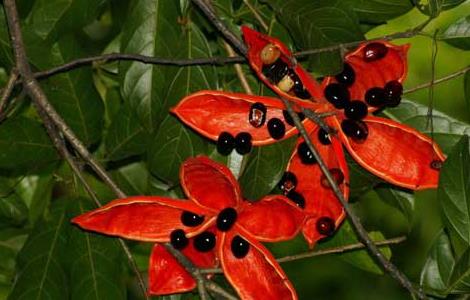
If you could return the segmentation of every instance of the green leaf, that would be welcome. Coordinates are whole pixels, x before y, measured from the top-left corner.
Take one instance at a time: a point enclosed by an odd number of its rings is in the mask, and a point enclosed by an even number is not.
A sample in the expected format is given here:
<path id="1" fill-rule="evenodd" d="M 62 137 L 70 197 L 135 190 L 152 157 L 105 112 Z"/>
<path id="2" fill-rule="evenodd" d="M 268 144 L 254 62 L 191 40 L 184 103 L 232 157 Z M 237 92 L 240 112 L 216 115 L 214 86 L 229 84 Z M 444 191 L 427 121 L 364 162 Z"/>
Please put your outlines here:
<path id="1" fill-rule="evenodd" d="M 31 175 L 23 177 L 16 187 L 16 191 L 20 196 L 23 200 L 27 206 L 29 210 L 29 218 L 30 224 L 35 224 L 37 220 L 41 218 L 45 210 L 50 203 L 54 181 L 52 174 L 41 174 L 39 175 Z"/>
<path id="2" fill-rule="evenodd" d="M 162 123 L 156 135 L 152 140 L 150 145 L 150 149 L 148 153 L 148 163 L 150 171 L 155 175 L 169 183 L 170 185 L 177 184 L 179 180 L 179 168 L 183 161 L 190 157 L 200 154 L 205 153 L 207 148 L 201 137 L 186 127 L 173 116 L 168 115 L 166 119 Z"/>
<path id="3" fill-rule="evenodd" d="M 80 139 L 87 145 L 91 145 L 96 143 L 101 139 L 104 115 L 104 106 L 97 92 L 92 85 L 92 71 L 88 68 L 80 68 L 72 71 L 52 77 L 41 83 L 51 103 L 66 122 Z M 44 69 L 65 63 L 75 58 L 82 56 L 81 48 L 77 41 L 71 37 L 67 37 L 52 46 L 47 55 L 47 61 L 34 54 L 32 59 L 36 65 Z"/>
<path id="4" fill-rule="evenodd" d="M 432 135 L 434 139 L 441 147 L 444 152 L 448 153 L 451 149 L 458 141 L 462 135 L 470 135 L 470 125 L 453 118 L 443 113 L 433 109 L 433 127 L 434 131 Z M 428 107 L 424 105 L 405 100 L 402 100 L 401 104 L 395 108 L 388 108 L 384 111 L 382 113 L 389 118 L 412 127 L 429 136 L 431 136 L 431 132 L 428 120 Z"/>
<path id="5" fill-rule="evenodd" d="M 297 138 L 290 138 L 290 139 L 267 146 L 259 147 L 255 147 L 250 155 L 245 169 L 240 179 L 240 185 L 241 185 L 244 197 L 251 200 L 257 200 L 272 191 L 278 183 L 283 175 L 295 144 Z"/>
<path id="6" fill-rule="evenodd" d="M 22 229 L 7 228 L 0 230 L 0 284 L 10 284 L 13 282 L 15 270 L 17 253 L 19 252 L 27 238 L 27 233 L 29 233 Z"/>
<path id="7" fill-rule="evenodd" d="M 356 250 L 338 255 L 339 257 L 345 261 L 363 270 L 377 274 L 383 274 L 381 269 L 369 255 L 366 250 Z M 333 247 L 339 247 L 357 243 L 359 243 L 357 236 L 350 224 L 349 221 L 345 221 L 340 228 L 331 239 L 323 243 L 319 244 L 319 249 L 323 249 Z M 369 234 L 373 241 L 380 241 L 384 240 L 384 235 L 380 232 L 370 232 Z M 387 259 L 390 259 L 392 254 L 389 247 L 381 247 L 380 249 Z"/>
<path id="8" fill-rule="evenodd" d="M 470 70 L 466 72 L 464 78 L 464 91 L 467 107 L 469 112 L 470 110 Z"/>
<path id="9" fill-rule="evenodd" d="M 442 11 L 448 10 L 459 5 L 464 2 L 466 1 L 464 0 L 416 0 L 417 4 L 416 5 L 421 12 L 434 18 L 438 16 Z"/>
<path id="10" fill-rule="evenodd" d="M 122 167 L 112 173 L 114 179 L 120 188 L 128 195 L 142 195 L 147 194 L 149 178 L 149 173 L 144 163 L 140 162 L 136 162 Z"/>
<path id="11" fill-rule="evenodd" d="M 426 262 L 421 273 L 420 283 L 427 290 L 425 291 L 438 296 L 445 296 L 448 283 L 455 263 L 452 249 L 449 238 L 444 231 L 440 231 L 436 237 L 428 254 Z"/>
<path id="12" fill-rule="evenodd" d="M 458 20 L 454 23 L 449 26 L 443 33 L 438 36 L 439 39 L 444 41 L 456 47 L 466 50 L 470 50 L 470 14 L 469 16 L 462 18 Z"/>
<path id="13" fill-rule="evenodd" d="M 302 0 L 283 1 L 277 8 L 280 22 L 285 25 L 291 34 L 296 45 L 301 49 L 305 49 L 320 48 L 334 45 L 341 43 L 363 40 L 364 36 L 361 32 L 357 18 L 352 10 L 346 5 L 341 5 L 339 0 L 322 0 L 318 1 Z M 342 60 L 339 51 L 326 52 L 310 56 L 309 64 L 309 68 L 322 75 L 327 74 L 334 74 L 340 71 L 342 67 Z"/>
<path id="14" fill-rule="evenodd" d="M 68 294 L 66 272 L 61 262 L 66 249 L 67 236 L 65 228 L 68 221 L 66 217 L 65 206 L 65 202 L 61 201 L 56 203 L 57 204 L 52 211 L 48 221 L 43 221 L 35 227 L 18 256 L 17 262 L 18 268 L 18 274 L 11 293 L 8 299 L 14 300 L 21 299 L 45 299 L 49 300 L 56 299 L 68 299 Z"/>
<path id="15" fill-rule="evenodd" d="M 28 218 L 28 210 L 25 204 L 19 195 L 15 191 L 14 187 L 10 186 L 4 178 L 0 178 L 0 228 L 4 224 L 15 226 L 22 225 Z"/>
<path id="16" fill-rule="evenodd" d="M 412 2 L 408 0 L 380 1 L 382 0 L 348 0 L 344 2 L 347 2 L 351 6 L 353 10 L 357 15 L 360 21 L 369 23 L 376 24 L 380 23 L 404 14 L 413 8 Z"/>
<path id="17" fill-rule="evenodd" d="M 18 168 L 30 171 L 35 172 L 58 159 L 57 154 L 50 140 L 41 124 L 31 119 L 23 117 L 18 117 L 14 118 L 10 118 L 0 125 L 0 158 L 0 169 L 13 170 L 18 171 Z"/>
<path id="18" fill-rule="evenodd" d="M 97 300 L 106 299 L 126 299 L 125 285 L 122 282 L 124 276 L 121 264 L 123 260 L 122 252 L 119 243 L 117 239 L 103 236 L 93 233 L 86 233 L 75 226 L 69 225 L 70 229 L 70 234 L 67 246 L 66 255 L 68 259 L 68 270 L 70 273 L 70 289 L 71 299 L 93 299 Z M 73 199 L 69 209 L 70 218 L 84 213 L 94 208 L 91 204 L 91 200 L 81 199 Z"/>
<path id="19" fill-rule="evenodd" d="M 382 181 L 381 179 L 368 171 L 362 167 L 346 152 L 345 153 L 346 159 L 348 164 L 350 176 L 350 198 L 356 198 L 373 188 Z"/>
<path id="20" fill-rule="evenodd" d="M 406 218 L 410 226 L 413 220 L 414 213 L 415 199 L 413 193 L 395 188 L 387 187 L 377 187 L 375 191 L 381 199 L 393 207 L 397 208 Z"/>
<path id="21" fill-rule="evenodd" d="M 36 0 L 31 12 L 26 21 L 24 30 L 33 32 L 42 39 L 44 40 L 48 39 L 53 41 L 61 34 L 75 30 L 80 29 L 86 25 L 96 17 L 100 10 L 107 1 L 105 0 L 96 0 L 92 1 L 86 0 Z"/>
<path id="22" fill-rule="evenodd" d="M 450 233 L 452 243 L 456 252 L 460 253 L 464 250 L 470 247 L 470 169 L 467 167 L 470 166 L 470 153 L 469 136 L 464 136 L 456 145 L 449 155 L 444 163 L 440 173 L 438 192 L 438 196 L 442 209 L 444 221 Z"/>
<path id="23" fill-rule="evenodd" d="M 135 155 L 139 155 L 146 152 L 148 142 L 150 138 L 149 134 L 143 126 L 139 122 L 133 111 L 129 109 L 128 105 L 123 105 L 118 113 L 115 114 L 104 141 L 108 159 L 112 161 L 123 159 Z"/>
<path id="24" fill-rule="evenodd" d="M 7 23 L 7 21 L 5 17 L 4 9 L 2 5 L 0 5 L 0 65 L 9 68 L 14 64 L 14 58 L 12 50 L 10 46 L 10 40 L 8 28 Z"/>

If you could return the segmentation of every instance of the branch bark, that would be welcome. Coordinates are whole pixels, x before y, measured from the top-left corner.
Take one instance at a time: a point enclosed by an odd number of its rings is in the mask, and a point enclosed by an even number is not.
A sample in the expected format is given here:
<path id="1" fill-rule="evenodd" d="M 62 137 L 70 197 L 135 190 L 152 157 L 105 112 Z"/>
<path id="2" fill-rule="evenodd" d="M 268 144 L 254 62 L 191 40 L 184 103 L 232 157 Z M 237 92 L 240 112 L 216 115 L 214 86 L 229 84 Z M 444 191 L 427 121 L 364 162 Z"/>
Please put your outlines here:
<path id="1" fill-rule="evenodd" d="M 6 112 L 5 112 L 8 102 L 8 100 L 14 87 L 18 77 L 18 71 L 14 67 L 11 71 L 10 77 L 1 94 L 0 101 L 0 122 L 1 122 L 6 114 Z"/>

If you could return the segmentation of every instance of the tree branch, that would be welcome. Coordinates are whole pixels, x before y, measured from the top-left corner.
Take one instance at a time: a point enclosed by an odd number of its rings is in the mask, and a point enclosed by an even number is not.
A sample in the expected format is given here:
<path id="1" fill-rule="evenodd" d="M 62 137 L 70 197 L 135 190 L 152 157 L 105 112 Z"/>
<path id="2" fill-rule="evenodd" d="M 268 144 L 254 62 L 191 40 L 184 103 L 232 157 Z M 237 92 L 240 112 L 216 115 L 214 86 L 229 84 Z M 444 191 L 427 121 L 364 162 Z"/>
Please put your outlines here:
<path id="1" fill-rule="evenodd" d="M 18 77 L 18 73 L 16 69 L 15 68 L 11 70 L 11 71 L 9 79 L 7 83 L 2 91 L 0 99 L 0 122 L 6 114 L 5 110 L 7 106 L 8 102 L 8 98 L 9 98 L 14 87 L 17 79 Z"/>
<path id="2" fill-rule="evenodd" d="M 315 157 L 322 172 L 326 177 L 333 191 L 347 213 L 347 216 L 356 232 L 360 241 L 364 243 L 370 255 L 395 279 L 413 295 L 417 295 L 420 299 L 424 299 L 425 295 L 420 291 L 416 290 L 408 278 L 389 261 L 385 257 L 373 242 L 357 217 L 347 202 L 325 163 L 312 143 L 307 133 L 298 116 L 293 109 L 291 104 L 288 100 L 281 98 L 297 128 Z M 220 33 L 236 47 L 239 52 L 246 56 L 247 52 L 246 46 L 238 39 L 234 40 L 234 35 L 215 14 L 210 8 L 204 0 L 192 0 L 220 32 Z"/>
<path id="3" fill-rule="evenodd" d="M 466 72 L 470 70 L 470 66 L 466 66 L 466 67 L 448 75 L 422 84 L 416 86 L 412 88 L 407 89 L 402 93 L 406 94 L 414 92 L 421 89 L 427 88 L 432 86 L 452 79 L 465 74 Z"/>

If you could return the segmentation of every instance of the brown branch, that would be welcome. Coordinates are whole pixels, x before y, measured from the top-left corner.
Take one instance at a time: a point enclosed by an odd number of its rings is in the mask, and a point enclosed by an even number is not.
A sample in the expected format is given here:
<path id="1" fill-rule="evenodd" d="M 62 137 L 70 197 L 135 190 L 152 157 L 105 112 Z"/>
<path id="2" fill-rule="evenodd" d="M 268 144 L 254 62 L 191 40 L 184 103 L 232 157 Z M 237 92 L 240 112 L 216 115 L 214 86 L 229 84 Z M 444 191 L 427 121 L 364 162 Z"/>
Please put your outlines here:
<path id="1" fill-rule="evenodd" d="M 326 177 L 333 191 L 347 213 L 347 216 L 356 232 L 360 241 L 365 244 L 370 255 L 395 279 L 413 295 L 417 295 L 421 299 L 425 299 L 425 295 L 420 291 L 415 289 L 413 285 L 406 276 L 389 261 L 385 257 L 381 251 L 377 247 L 371 239 L 362 224 L 349 205 L 320 155 L 311 141 L 307 133 L 298 116 L 293 109 L 291 104 L 288 100 L 281 98 L 296 126 L 309 148 L 312 152 L 322 172 Z M 247 50 L 246 46 L 239 40 L 233 40 L 234 35 L 223 23 L 207 5 L 203 0 L 192 0 L 227 40 L 228 40 L 236 47 L 239 52 L 246 56 Z"/>
<path id="2" fill-rule="evenodd" d="M 432 86 L 452 79 L 465 74 L 466 72 L 470 70 L 470 66 L 466 66 L 466 67 L 448 75 L 425 83 L 421 84 L 409 89 L 404 90 L 403 94 L 406 94 L 414 92 L 421 89 L 427 88 Z"/>
<path id="3" fill-rule="evenodd" d="M 8 98 L 9 98 L 14 87 L 17 79 L 18 77 L 18 73 L 16 69 L 15 68 L 11 70 L 11 71 L 9 79 L 7 83 L 2 91 L 0 99 L 0 121 L 1 121 L 6 113 L 5 110 L 8 103 Z"/>
<path id="4" fill-rule="evenodd" d="M 241 85 L 245 92 L 250 95 L 253 95 L 253 92 L 244 73 L 240 64 L 234 64 L 234 68 L 239 79 Z M 233 49 L 227 42 L 223 41 L 224 46 L 229 57 L 233 57 L 236 55 Z"/>

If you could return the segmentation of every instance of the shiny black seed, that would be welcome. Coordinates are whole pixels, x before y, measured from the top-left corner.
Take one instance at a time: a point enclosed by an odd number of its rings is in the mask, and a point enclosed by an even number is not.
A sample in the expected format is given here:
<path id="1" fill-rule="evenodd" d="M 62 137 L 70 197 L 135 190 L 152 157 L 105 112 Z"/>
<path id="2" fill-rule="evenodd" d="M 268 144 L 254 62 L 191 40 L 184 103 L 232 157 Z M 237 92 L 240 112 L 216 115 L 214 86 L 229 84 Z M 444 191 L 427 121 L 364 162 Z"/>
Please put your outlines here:
<path id="1" fill-rule="evenodd" d="M 234 256 L 239 259 L 243 258 L 248 254 L 250 247 L 249 243 L 244 239 L 237 235 L 232 239 L 231 246 L 231 250 Z"/>
<path id="2" fill-rule="evenodd" d="M 355 73 L 353 69 L 348 63 L 344 63 L 343 69 L 341 73 L 337 74 L 335 77 L 338 82 L 343 84 L 347 86 L 349 86 L 353 84 L 355 80 Z"/>
<path id="3" fill-rule="evenodd" d="M 235 139 L 230 133 L 226 132 L 222 132 L 219 136 L 217 142 L 217 151 L 222 155 L 228 155 L 231 153 L 235 146 Z"/>
<path id="4" fill-rule="evenodd" d="M 284 194 L 286 194 L 295 189 L 297 185 L 297 179 L 295 175 L 292 172 L 286 171 L 281 179 L 278 184 L 278 187 L 282 190 Z"/>
<path id="5" fill-rule="evenodd" d="M 245 132 L 240 132 L 242 133 L 237 134 L 235 138 L 235 148 L 237 152 L 238 153 L 242 155 L 246 154 L 250 152 L 252 147 L 252 137 L 249 133 Z"/>
<path id="6" fill-rule="evenodd" d="M 442 168 L 443 162 L 440 160 L 433 160 L 430 165 L 431 168 L 435 170 L 440 170 Z"/>
<path id="7" fill-rule="evenodd" d="M 203 223 L 204 220 L 204 216 L 199 215 L 186 211 L 184 211 L 181 216 L 181 221 L 183 224 L 184 225 L 190 227 L 194 227 L 198 226 Z"/>
<path id="8" fill-rule="evenodd" d="M 173 231 L 172 231 L 170 235 L 170 241 L 172 246 L 176 249 L 180 250 L 184 248 L 188 245 L 189 240 L 187 239 L 183 230 L 182 229 L 178 229 Z"/>
<path id="9" fill-rule="evenodd" d="M 224 209 L 219 213 L 217 217 L 216 224 L 217 228 L 221 231 L 227 231 L 232 227 L 235 222 L 237 218 L 237 211 L 233 208 L 229 207 Z"/>
<path id="10" fill-rule="evenodd" d="M 267 109 L 265 105 L 259 102 L 255 102 L 257 103 L 252 104 L 250 108 L 249 117 L 249 123 L 253 126 L 257 128 L 263 126 L 265 122 Z"/>
<path id="11" fill-rule="evenodd" d="M 318 138 L 321 144 L 326 145 L 327 145 L 331 144 L 331 140 L 329 138 L 329 134 L 322 128 L 320 128 L 318 132 Z"/>
<path id="12" fill-rule="evenodd" d="M 285 126 L 283 122 L 279 119 L 277 118 L 273 118 L 269 120 L 267 124 L 268 130 L 269 133 L 272 138 L 277 140 L 283 138 L 285 134 Z"/>
<path id="13" fill-rule="evenodd" d="M 395 80 L 394 81 L 390 81 L 385 85 L 384 90 L 386 98 L 386 105 L 389 107 L 394 107 L 398 106 L 401 101 L 401 97 L 403 92 L 403 88 L 402 84 Z"/>
<path id="14" fill-rule="evenodd" d="M 323 235 L 330 236 L 335 232 L 335 225 L 334 220 L 328 217 L 322 217 L 318 219 L 316 223 L 316 228 L 319 233 Z"/>
<path id="15" fill-rule="evenodd" d="M 350 119 L 356 120 L 360 120 L 364 118 L 367 115 L 368 111 L 367 105 L 363 102 L 358 100 L 354 100 L 349 102 L 346 106 L 344 110 L 345 116 Z"/>
<path id="16" fill-rule="evenodd" d="M 382 43 L 376 42 L 372 42 L 365 46 L 363 50 L 363 59 L 368 62 L 374 61 L 383 58 L 387 54 L 388 50 L 388 48 Z"/>
<path id="17" fill-rule="evenodd" d="M 332 103 L 335 108 L 340 109 L 344 108 L 347 103 L 348 103 L 350 99 L 350 95 L 348 90 L 345 85 L 338 83 L 332 83 L 328 85 L 327 85 L 324 91 L 324 94 L 327 100 L 331 103 Z"/>
<path id="18" fill-rule="evenodd" d="M 295 126 L 294 120 L 293 119 L 290 115 L 287 110 L 283 110 L 283 115 L 285 122 L 291 126 Z M 298 116 L 301 122 L 302 121 L 305 119 L 305 115 L 303 113 L 299 112 L 300 113 L 297 113 Z"/>
<path id="19" fill-rule="evenodd" d="M 294 82 L 293 91 L 296 97 L 303 99 L 310 99 L 311 97 L 310 93 L 305 89 L 302 82 L 299 77 L 295 72 L 291 71 L 290 73 L 289 71 L 289 75 L 293 81 Z"/>
<path id="20" fill-rule="evenodd" d="M 373 87 L 368 90 L 365 95 L 365 99 L 367 103 L 371 106 L 375 107 L 379 107 L 385 104 L 386 97 L 385 94 L 385 90 L 382 88 L 377 87 Z"/>
<path id="21" fill-rule="evenodd" d="M 362 142 L 367 138 L 368 134 L 368 130 L 367 126 L 364 122 L 355 120 L 348 119 L 344 119 L 341 124 L 341 127 L 346 136 L 351 137 L 354 141 L 358 142 Z"/>
<path id="22" fill-rule="evenodd" d="M 304 207 L 305 209 L 305 198 L 299 193 L 294 190 L 291 190 L 286 196 L 291 200 L 299 207 L 303 209 Z"/>
<path id="23" fill-rule="evenodd" d="M 304 113 L 300 112 L 299 111 L 298 116 L 301 122 L 302 121 L 306 118 L 305 117 Z"/>
<path id="24" fill-rule="evenodd" d="M 194 246 L 198 251 L 203 252 L 207 252 L 213 249 L 215 246 L 216 241 L 215 236 L 212 232 L 205 231 L 200 234 L 194 237 Z"/>
<path id="25" fill-rule="evenodd" d="M 313 164 L 317 162 L 313 154 L 306 143 L 307 142 L 303 142 L 298 145 L 297 152 L 302 163 L 308 165 Z"/>
<path id="26" fill-rule="evenodd" d="M 275 62 L 269 65 L 264 65 L 262 68 L 262 73 L 268 78 L 271 83 L 276 84 L 286 75 L 289 71 L 288 65 L 280 58 L 278 58 Z"/>

